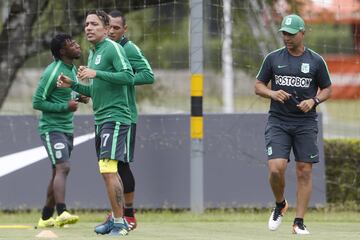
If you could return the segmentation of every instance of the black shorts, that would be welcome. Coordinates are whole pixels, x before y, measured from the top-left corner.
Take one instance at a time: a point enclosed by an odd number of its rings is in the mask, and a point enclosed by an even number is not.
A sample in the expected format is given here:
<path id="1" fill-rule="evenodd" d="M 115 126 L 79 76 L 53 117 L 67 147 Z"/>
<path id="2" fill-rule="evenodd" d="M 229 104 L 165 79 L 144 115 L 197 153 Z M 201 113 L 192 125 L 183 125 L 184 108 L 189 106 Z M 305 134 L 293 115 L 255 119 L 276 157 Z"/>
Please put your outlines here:
<path id="1" fill-rule="evenodd" d="M 265 136 L 266 152 L 269 160 L 272 159 L 279 158 L 290 159 L 290 153 L 292 148 L 295 157 L 295 161 L 306 162 L 311 163 L 315 163 L 319 162 L 319 153 L 318 149 L 317 138 L 318 128 L 316 124 L 302 125 L 295 125 L 267 123 L 265 132 Z"/>
<path id="2" fill-rule="evenodd" d="M 129 151 L 125 151 L 124 162 L 133 162 L 134 156 L 135 145 L 136 133 L 136 123 L 132 123 L 129 131 L 127 136 L 126 145 L 126 149 Z"/>
<path id="3" fill-rule="evenodd" d="M 95 143 L 98 160 L 105 159 L 115 160 L 120 161 L 124 161 L 124 157 L 126 150 L 126 141 L 130 126 L 119 122 L 107 122 L 100 125 L 96 125 L 95 128 L 96 128 Z"/>
<path id="4" fill-rule="evenodd" d="M 45 146 L 49 158 L 54 168 L 57 163 L 62 162 L 69 161 L 71 153 L 73 149 L 73 134 L 53 131 L 55 132 L 48 132 L 40 136 L 44 146 Z"/>

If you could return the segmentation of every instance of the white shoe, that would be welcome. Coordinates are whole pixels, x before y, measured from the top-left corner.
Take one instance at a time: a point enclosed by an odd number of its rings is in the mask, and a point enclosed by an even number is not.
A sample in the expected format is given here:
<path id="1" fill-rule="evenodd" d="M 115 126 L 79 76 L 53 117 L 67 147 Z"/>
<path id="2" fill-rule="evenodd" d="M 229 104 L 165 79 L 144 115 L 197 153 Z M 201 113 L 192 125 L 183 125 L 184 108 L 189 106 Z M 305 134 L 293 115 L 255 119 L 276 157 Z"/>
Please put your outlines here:
<path id="1" fill-rule="evenodd" d="M 285 206 L 282 208 L 275 207 L 272 211 L 271 215 L 268 222 L 268 226 L 269 230 L 274 231 L 278 229 L 281 224 L 282 220 L 282 219 L 288 208 L 288 204 L 286 200 L 285 201 Z"/>
<path id="2" fill-rule="evenodd" d="M 297 223 L 293 225 L 293 234 L 306 235 L 310 234 L 310 233 L 307 229 L 305 225 L 302 223 Z"/>

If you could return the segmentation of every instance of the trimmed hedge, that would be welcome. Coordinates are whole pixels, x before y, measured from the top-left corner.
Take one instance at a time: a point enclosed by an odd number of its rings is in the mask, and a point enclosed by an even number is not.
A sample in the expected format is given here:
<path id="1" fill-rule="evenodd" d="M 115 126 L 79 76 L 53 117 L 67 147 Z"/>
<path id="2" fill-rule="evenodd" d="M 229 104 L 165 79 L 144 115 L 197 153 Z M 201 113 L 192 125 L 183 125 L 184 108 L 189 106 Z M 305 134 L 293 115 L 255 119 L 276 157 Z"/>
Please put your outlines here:
<path id="1" fill-rule="evenodd" d="M 332 139 L 330 140 L 324 140 L 325 163 L 326 171 L 327 202 L 330 203 L 343 204 L 349 202 L 354 202 L 359 205 L 360 201 L 360 140 L 356 139 Z"/>

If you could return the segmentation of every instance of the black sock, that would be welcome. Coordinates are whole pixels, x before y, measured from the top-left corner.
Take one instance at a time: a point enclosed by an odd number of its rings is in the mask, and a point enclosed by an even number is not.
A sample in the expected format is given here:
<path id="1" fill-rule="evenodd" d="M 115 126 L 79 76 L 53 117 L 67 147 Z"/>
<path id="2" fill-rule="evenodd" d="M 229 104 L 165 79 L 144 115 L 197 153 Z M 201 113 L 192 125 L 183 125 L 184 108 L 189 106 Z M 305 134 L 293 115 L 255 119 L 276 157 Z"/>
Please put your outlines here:
<path id="1" fill-rule="evenodd" d="M 294 220 L 294 224 L 301 223 L 299 224 L 303 224 L 303 218 L 295 218 Z"/>
<path id="2" fill-rule="evenodd" d="M 42 218 L 43 220 L 47 220 L 52 217 L 54 212 L 54 208 L 49 208 L 51 207 L 44 206 L 42 210 Z"/>
<path id="3" fill-rule="evenodd" d="M 62 203 L 57 203 L 56 205 L 56 209 L 59 217 L 65 210 L 66 212 L 66 204 Z"/>
<path id="4" fill-rule="evenodd" d="M 276 202 L 276 206 L 280 208 L 284 208 L 286 204 L 285 198 L 282 202 L 279 202 L 281 203 Z"/>
<path id="5" fill-rule="evenodd" d="M 124 211 L 124 215 L 128 217 L 134 217 L 134 209 L 133 208 L 129 208 L 125 207 Z"/>

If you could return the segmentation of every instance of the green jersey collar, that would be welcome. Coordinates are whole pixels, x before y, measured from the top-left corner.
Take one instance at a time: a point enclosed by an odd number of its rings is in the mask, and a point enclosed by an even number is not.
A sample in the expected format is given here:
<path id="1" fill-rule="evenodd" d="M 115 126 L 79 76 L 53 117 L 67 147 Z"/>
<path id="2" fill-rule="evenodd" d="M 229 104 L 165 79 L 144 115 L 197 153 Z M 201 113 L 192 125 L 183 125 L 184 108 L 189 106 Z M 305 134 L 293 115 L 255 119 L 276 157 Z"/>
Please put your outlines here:
<path id="1" fill-rule="evenodd" d="M 106 41 L 107 37 L 106 37 L 101 41 L 96 43 L 95 46 L 95 50 L 99 49 Z"/>

